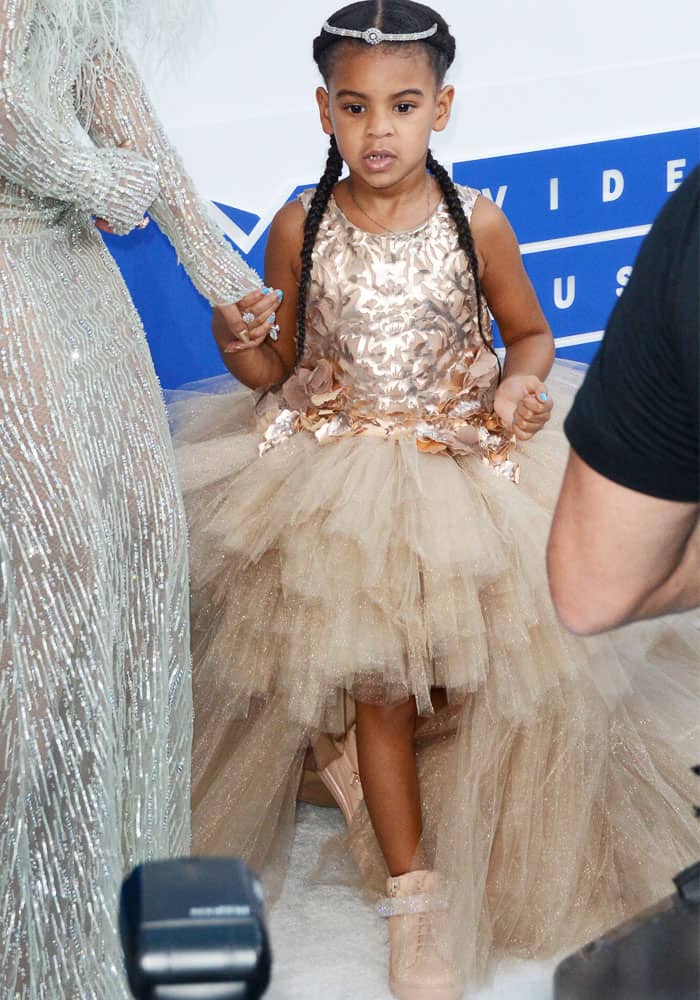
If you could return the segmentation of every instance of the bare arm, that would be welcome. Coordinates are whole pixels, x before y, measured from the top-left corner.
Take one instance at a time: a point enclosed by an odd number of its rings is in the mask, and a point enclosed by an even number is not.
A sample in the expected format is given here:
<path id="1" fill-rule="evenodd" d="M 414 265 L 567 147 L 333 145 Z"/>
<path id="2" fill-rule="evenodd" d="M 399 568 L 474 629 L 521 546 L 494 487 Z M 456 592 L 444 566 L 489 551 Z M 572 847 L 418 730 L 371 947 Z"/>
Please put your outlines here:
<path id="1" fill-rule="evenodd" d="M 553 602 L 564 624 L 578 634 L 592 634 L 636 620 L 684 610 L 700 604 L 700 537 L 698 525 L 698 504 L 675 502 L 642 494 L 609 480 L 591 468 L 572 451 L 552 526 L 548 548 L 548 566 Z"/>
<path id="2" fill-rule="evenodd" d="M 496 397 L 496 410 L 508 426 L 512 423 L 518 439 L 525 440 L 538 431 L 549 418 L 553 402 L 538 398 L 547 391 L 544 382 L 554 361 L 554 342 L 548 325 L 524 267 L 515 235 L 505 216 L 497 206 L 487 198 L 482 197 L 477 200 L 472 217 L 472 228 L 482 268 L 481 283 L 490 308 L 499 327 L 506 350 L 502 382 Z"/>
<path id="3" fill-rule="evenodd" d="M 213 330 L 224 362 L 231 373 L 241 382 L 251 388 L 257 389 L 281 383 L 291 372 L 295 363 L 299 271 L 304 222 L 304 209 L 297 200 L 284 206 L 274 218 L 267 243 L 265 265 L 265 277 L 270 286 L 283 292 L 283 300 L 277 310 L 277 323 L 280 328 L 279 339 L 275 342 L 268 339 L 255 348 L 227 349 L 227 327 L 220 310 L 214 310 Z"/>

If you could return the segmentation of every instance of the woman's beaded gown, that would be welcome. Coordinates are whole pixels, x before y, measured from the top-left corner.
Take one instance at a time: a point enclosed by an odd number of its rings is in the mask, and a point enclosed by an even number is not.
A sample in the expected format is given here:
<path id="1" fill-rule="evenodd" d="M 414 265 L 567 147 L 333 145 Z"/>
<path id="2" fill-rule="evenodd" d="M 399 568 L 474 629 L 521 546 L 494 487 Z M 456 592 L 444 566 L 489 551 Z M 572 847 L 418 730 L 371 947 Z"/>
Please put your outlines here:
<path id="1" fill-rule="evenodd" d="M 0 0 L 0 929 L 0 994 L 3 998 L 126 1000 L 117 929 L 118 890 L 124 874 L 139 861 L 188 850 L 191 711 L 186 530 L 162 399 L 138 314 L 90 216 L 104 217 L 120 233 L 131 229 L 147 210 L 171 239 L 195 286 L 213 303 L 233 302 L 258 282 L 214 227 L 154 116 L 133 66 L 118 47 L 118 28 L 131 12 L 128 0 Z"/>

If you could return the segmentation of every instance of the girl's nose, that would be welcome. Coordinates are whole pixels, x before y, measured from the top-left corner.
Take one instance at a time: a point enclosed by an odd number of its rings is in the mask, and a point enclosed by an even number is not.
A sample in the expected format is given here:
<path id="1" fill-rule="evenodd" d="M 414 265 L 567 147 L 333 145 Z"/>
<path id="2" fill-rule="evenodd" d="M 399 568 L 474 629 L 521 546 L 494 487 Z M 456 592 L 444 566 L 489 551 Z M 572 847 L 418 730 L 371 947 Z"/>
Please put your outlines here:
<path id="1" fill-rule="evenodd" d="M 376 114 L 369 117 L 367 121 L 367 134 L 374 138 L 381 138 L 391 134 L 393 130 L 393 126 L 389 117 L 383 114 Z"/>

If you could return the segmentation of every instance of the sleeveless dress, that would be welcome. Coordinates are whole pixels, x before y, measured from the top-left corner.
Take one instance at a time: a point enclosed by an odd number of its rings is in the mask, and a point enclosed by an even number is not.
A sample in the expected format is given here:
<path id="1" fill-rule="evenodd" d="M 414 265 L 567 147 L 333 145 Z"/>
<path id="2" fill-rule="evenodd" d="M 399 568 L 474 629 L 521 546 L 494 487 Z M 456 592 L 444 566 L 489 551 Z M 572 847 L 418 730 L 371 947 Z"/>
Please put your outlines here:
<path id="1" fill-rule="evenodd" d="M 138 76 L 124 55 L 117 55 L 105 26 L 120 23 L 120 0 L 0 0 L 0 928 L 0 995 L 8 1000 L 128 1000 L 117 925 L 119 890 L 124 875 L 138 862 L 189 851 L 189 763 L 192 726 L 186 527 L 163 401 L 139 316 L 91 217 L 100 214 L 122 232 L 134 226 L 146 208 L 171 237 L 199 288 L 213 301 L 235 301 L 242 285 L 258 284 L 213 225 L 150 108 Z M 76 83 L 84 74 L 92 80 L 79 105 Z M 79 135 L 79 121 L 90 128 L 91 143 Z M 113 148 L 128 138 L 134 151 Z"/>
<path id="2" fill-rule="evenodd" d="M 202 384 L 172 400 L 171 412 L 191 534 L 195 722 L 193 836 L 197 851 L 242 854 L 273 882 L 282 869 L 305 748 L 317 732 L 341 733 L 351 717 L 353 698 L 393 704 L 414 695 L 421 715 L 432 713 L 431 689 L 445 689 L 448 702 L 417 744 L 424 822 L 424 852 L 450 885 L 450 942 L 470 984 L 480 982 L 498 955 L 546 956 L 587 939 L 669 891 L 670 877 L 699 850 L 689 769 L 698 755 L 694 620 L 690 617 L 641 625 L 585 641 L 560 628 L 549 598 L 544 556 L 549 524 L 568 449 L 560 424 L 581 377 L 581 366 L 557 363 L 549 381 L 559 416 L 530 442 L 517 448 L 492 410 L 498 364 L 479 336 L 474 283 L 444 202 L 425 224 L 407 233 L 374 235 L 352 226 L 331 198 L 314 248 L 305 356 L 281 392 L 257 400 L 227 379 Z M 370 890 L 381 891 L 386 872 L 363 805 L 353 821 L 349 844 Z M 462 187 L 464 210 L 469 216 L 478 193 Z"/>

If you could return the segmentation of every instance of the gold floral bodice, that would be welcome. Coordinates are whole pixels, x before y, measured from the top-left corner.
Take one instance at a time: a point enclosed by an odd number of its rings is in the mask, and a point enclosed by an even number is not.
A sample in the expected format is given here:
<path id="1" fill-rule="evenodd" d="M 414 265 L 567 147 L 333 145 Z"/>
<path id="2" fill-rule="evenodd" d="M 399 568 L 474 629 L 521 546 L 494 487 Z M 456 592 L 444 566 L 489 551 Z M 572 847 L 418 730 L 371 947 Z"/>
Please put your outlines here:
<path id="1" fill-rule="evenodd" d="M 307 303 L 306 351 L 299 367 L 282 391 L 287 406 L 268 430 L 261 452 L 301 428 L 314 433 L 320 442 L 357 433 L 394 437 L 411 433 L 422 451 L 462 454 L 476 452 L 510 479 L 517 475 L 509 456 L 513 441 L 492 409 L 498 378 L 498 360 L 485 345 L 479 330 L 475 282 L 446 204 L 443 200 L 425 223 L 405 233 L 371 234 L 351 224 L 332 197 L 316 237 Z M 471 188 L 459 188 L 465 212 L 469 219 L 479 193 Z M 490 344 L 490 317 L 485 303 L 482 309 L 482 329 Z M 314 192 L 303 192 L 301 201 L 307 210 Z"/>

